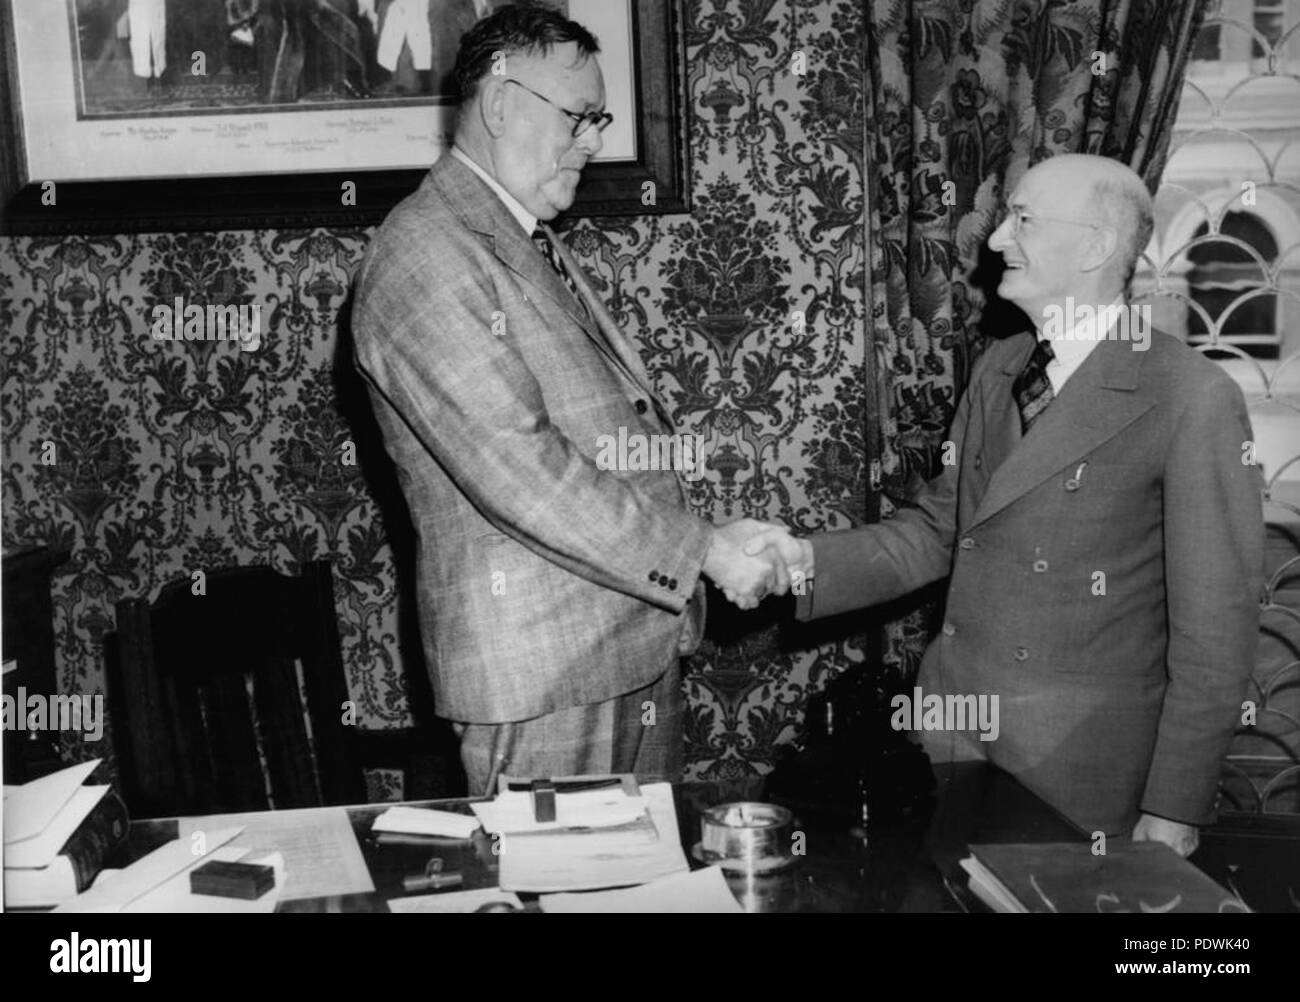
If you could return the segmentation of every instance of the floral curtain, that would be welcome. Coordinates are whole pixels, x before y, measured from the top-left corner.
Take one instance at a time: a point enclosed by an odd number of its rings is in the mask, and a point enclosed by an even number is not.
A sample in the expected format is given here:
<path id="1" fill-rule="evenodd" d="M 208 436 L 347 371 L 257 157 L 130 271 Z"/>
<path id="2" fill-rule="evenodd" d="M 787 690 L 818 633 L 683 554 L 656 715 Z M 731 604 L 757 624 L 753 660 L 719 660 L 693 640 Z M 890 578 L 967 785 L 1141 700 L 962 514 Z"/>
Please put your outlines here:
<path id="1" fill-rule="evenodd" d="M 1118 159 L 1140 172 L 1154 193 L 1164 165 L 1187 61 L 1204 13 L 1205 3 L 1138 0 L 896 0 L 868 4 L 865 63 L 868 68 L 865 139 L 869 196 L 864 221 L 870 253 L 871 315 L 866 440 L 869 487 L 863 518 L 867 523 L 889 515 L 893 504 L 938 472 L 943 440 L 985 333 L 1006 333 L 1005 324 L 1027 324 L 1022 314 L 1004 307 L 983 317 L 986 300 L 996 281 L 997 258 L 983 245 L 996 225 L 1001 200 L 1030 165 L 1060 152 L 1094 153 Z M 920 607 L 887 624 L 881 661 L 902 680 L 913 677 L 927 641 L 928 610 Z"/>

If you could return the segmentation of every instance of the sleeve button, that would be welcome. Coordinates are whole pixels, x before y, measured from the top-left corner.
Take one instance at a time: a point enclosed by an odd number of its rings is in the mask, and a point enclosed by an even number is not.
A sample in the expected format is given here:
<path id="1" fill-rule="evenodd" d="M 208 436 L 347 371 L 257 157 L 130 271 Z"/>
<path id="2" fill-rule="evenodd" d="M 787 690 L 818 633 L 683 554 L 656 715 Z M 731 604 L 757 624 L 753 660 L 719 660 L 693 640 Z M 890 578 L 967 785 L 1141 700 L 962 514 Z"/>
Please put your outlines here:
<path id="1" fill-rule="evenodd" d="M 658 583 L 660 577 L 659 572 L 655 571 L 651 571 L 649 574 L 649 580 L 653 583 Z"/>
<path id="2" fill-rule="evenodd" d="M 635 401 L 635 408 L 638 414 L 646 414 L 649 408 L 648 403 L 645 399 L 639 399 Z"/>

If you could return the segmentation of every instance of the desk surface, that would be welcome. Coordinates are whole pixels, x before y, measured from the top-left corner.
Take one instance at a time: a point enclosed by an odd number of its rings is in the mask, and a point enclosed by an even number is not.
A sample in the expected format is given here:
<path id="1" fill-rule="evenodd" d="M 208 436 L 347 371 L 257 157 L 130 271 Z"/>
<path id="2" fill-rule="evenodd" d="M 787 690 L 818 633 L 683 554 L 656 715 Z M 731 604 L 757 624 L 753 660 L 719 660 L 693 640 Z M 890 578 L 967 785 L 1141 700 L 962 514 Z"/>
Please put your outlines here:
<path id="1" fill-rule="evenodd" d="M 791 867 L 779 873 L 755 877 L 728 875 L 729 886 L 747 912 L 923 912 L 968 910 L 975 906 L 956 865 L 969 841 L 1075 841 L 1085 836 L 1003 772 L 976 762 L 948 768 L 939 779 L 939 795 L 926 815 L 873 826 L 869 838 L 804 806 L 795 808 L 800 830 L 806 834 L 806 855 Z M 473 841 L 436 847 L 376 844 L 369 836 L 373 819 L 393 804 L 384 803 L 345 807 L 374 884 L 374 892 L 281 902 L 279 912 L 386 912 L 388 899 L 404 896 L 402 877 L 420 870 L 431 855 L 443 857 L 445 869 L 463 873 L 462 890 L 497 886 L 497 864 L 488 838 L 480 831 Z M 678 784 L 674 791 L 682 840 L 692 867 L 698 866 L 688 850 L 699 840 L 701 812 L 713 804 L 764 797 L 763 779 L 735 782 Z M 156 819 L 133 822 L 127 843 L 108 865 L 122 866 L 177 836 L 177 819 Z M 466 811 L 467 800 L 421 802 L 415 805 Z"/>

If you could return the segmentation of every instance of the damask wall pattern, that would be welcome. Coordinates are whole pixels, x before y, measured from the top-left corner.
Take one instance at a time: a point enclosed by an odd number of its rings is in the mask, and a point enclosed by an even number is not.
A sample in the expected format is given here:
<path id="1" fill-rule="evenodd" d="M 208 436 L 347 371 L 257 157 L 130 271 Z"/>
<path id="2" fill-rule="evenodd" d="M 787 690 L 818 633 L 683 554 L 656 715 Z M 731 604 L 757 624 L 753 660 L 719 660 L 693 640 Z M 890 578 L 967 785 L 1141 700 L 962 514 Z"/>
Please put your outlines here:
<path id="1" fill-rule="evenodd" d="M 407 720 L 397 614 L 398 584 L 389 532 L 366 475 L 375 443 L 356 424 L 339 358 L 348 291 L 371 232 L 364 228 L 0 239 L 0 415 L 3 419 L 3 531 L 5 544 L 48 542 L 72 553 L 54 581 L 58 677 L 63 691 L 103 691 L 103 645 L 119 598 L 156 593 L 197 569 L 264 562 L 290 574 L 312 559 L 331 559 L 345 663 L 363 727 L 397 726 Z M 862 405 L 865 318 L 863 229 L 862 4 L 733 1 L 686 4 L 694 206 L 691 215 L 577 222 L 565 234 L 640 351 L 682 430 L 706 436 L 707 475 L 689 495 L 694 511 L 719 521 L 746 515 L 781 519 L 805 531 L 851 524 L 864 508 Z M 778 644 L 780 605 L 733 616 L 717 598 L 713 634 L 689 670 L 688 768 L 696 777 L 735 776 L 769 769 L 777 744 L 791 740 L 809 694 L 863 654 L 860 639 L 838 640 L 791 654 Z M 153 307 L 179 298 L 188 304 L 233 303 L 261 308 L 262 346 L 246 353 L 233 343 L 153 341 L 148 330 Z M 106 754 L 105 746 L 66 749 L 76 757 Z"/>
<path id="2" fill-rule="evenodd" d="M 804 532 L 875 521 L 936 468 L 949 421 L 980 343 L 982 247 L 1004 191 L 1030 163 L 1059 152 L 1103 152 L 1158 180 L 1188 49 L 1204 4 L 1098 0 L 684 0 L 683 19 L 693 211 L 686 215 L 576 221 L 563 232 L 646 362 L 681 431 L 704 436 L 706 477 L 689 486 L 692 509 L 719 522 L 746 515 L 780 520 Z M 346 365 L 346 296 L 371 232 L 361 229 L 8 239 L 0 244 L 4 542 L 54 542 L 73 551 L 55 585 L 59 681 L 68 691 L 96 691 L 102 684 L 102 641 L 119 597 L 149 594 L 198 567 L 267 562 L 289 572 L 308 559 L 332 559 L 345 660 L 363 727 L 390 727 L 406 720 L 398 576 L 405 538 L 376 486 L 378 445 Z M 879 699 L 915 671 L 932 625 L 924 607 L 888 609 L 830 630 L 790 630 L 788 606 L 772 600 L 755 613 L 737 614 L 718 597 L 710 609 L 710 637 L 687 671 L 689 771 L 698 778 L 731 778 L 772 769 L 778 748 L 795 738 L 807 699 L 851 666 L 868 666 Z M 261 307 L 264 345 L 253 353 L 225 344 L 150 341 L 148 311 L 177 298 Z"/>

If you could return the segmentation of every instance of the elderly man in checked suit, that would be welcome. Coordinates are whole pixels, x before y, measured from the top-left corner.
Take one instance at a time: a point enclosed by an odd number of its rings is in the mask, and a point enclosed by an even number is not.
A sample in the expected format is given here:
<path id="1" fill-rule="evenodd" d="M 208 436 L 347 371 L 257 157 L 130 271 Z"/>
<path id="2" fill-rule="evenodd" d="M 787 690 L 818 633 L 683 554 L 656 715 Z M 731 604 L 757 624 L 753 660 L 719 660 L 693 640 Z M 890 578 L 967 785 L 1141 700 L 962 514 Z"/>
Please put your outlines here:
<path id="1" fill-rule="evenodd" d="M 812 593 L 799 601 L 801 618 L 816 618 L 889 600 L 950 574 L 943 629 L 926 652 L 918 679 L 923 695 L 999 695 L 1000 734 L 986 744 L 973 733 L 922 733 L 932 758 L 988 756 L 1087 831 L 1160 840 L 1186 855 L 1197 846 L 1197 826 L 1212 821 L 1220 763 L 1240 713 L 1255 655 L 1263 562 L 1262 481 L 1249 447 L 1251 432 L 1241 392 L 1213 362 L 1156 330 L 1143 343 L 1117 328 L 1070 327 L 1067 303 L 1124 306 L 1123 292 L 1152 229 L 1151 201 L 1143 183 L 1128 167 L 1102 157 L 1067 155 L 1045 161 L 1026 173 L 1009 200 L 1009 212 L 988 241 L 1008 264 L 998 292 L 1024 310 L 1038 329 L 992 343 L 977 365 L 950 429 L 956 460 L 892 518 L 874 525 L 797 540 L 775 538 L 791 565 L 817 572 Z M 768 545 L 760 534 L 748 544 L 752 553 Z"/>
<path id="2" fill-rule="evenodd" d="M 417 576 L 421 626 L 439 714 L 456 723 L 471 791 L 484 789 L 496 767 L 535 777 L 615 769 L 648 778 L 673 778 L 681 767 L 680 656 L 697 644 L 703 614 L 702 573 L 746 606 L 789 585 L 783 564 L 769 556 L 746 556 L 741 546 L 759 524 L 743 520 L 717 529 L 687 510 L 678 470 L 609 470 L 596 463 L 603 436 L 669 435 L 674 431 L 638 357 L 565 247 L 544 224 L 572 204 L 581 169 L 600 149 L 608 120 L 596 41 L 584 28 L 543 6 L 507 6 L 477 24 L 463 39 L 455 72 L 462 99 L 454 148 L 432 168 L 419 190 L 394 210 L 374 238 L 361 272 L 354 309 L 355 351 L 420 539 Z"/>

